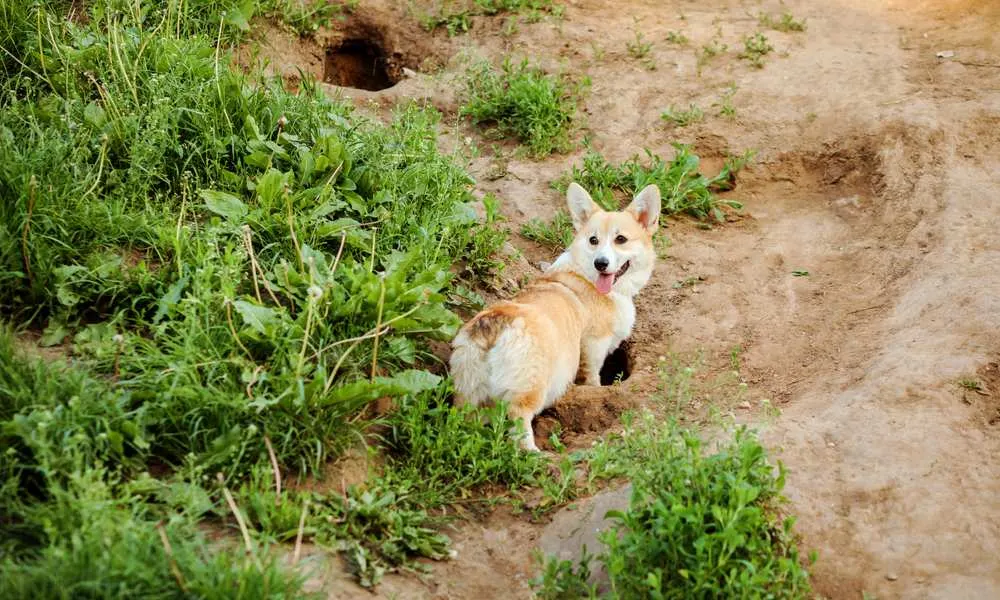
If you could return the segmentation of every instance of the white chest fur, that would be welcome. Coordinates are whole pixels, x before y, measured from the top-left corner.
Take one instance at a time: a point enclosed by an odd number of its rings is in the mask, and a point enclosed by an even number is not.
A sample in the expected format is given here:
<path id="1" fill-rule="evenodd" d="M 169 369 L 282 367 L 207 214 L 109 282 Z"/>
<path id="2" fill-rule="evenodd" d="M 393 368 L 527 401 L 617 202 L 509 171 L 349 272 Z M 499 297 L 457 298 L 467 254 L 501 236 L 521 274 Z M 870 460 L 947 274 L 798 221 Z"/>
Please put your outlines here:
<path id="1" fill-rule="evenodd" d="M 612 291 L 609 295 L 614 302 L 615 309 L 615 313 L 610 351 L 614 350 L 626 339 L 630 336 L 635 322 L 636 312 L 634 303 L 630 297 Z"/>

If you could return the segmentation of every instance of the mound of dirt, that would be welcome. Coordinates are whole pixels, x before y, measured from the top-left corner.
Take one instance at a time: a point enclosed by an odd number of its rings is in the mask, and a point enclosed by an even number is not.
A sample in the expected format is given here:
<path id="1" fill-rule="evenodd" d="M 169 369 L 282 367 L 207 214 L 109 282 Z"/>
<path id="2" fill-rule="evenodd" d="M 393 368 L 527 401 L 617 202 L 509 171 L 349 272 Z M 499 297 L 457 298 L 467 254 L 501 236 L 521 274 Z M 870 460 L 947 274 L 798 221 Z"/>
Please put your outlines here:
<path id="1" fill-rule="evenodd" d="M 636 398 L 622 385 L 600 386 L 588 386 L 581 385 L 571 387 L 567 394 L 554 405 L 537 417 L 534 425 L 536 441 L 540 449 L 553 450 L 549 438 L 552 432 L 558 430 L 562 432 L 561 442 L 570 447 L 575 447 L 582 435 L 604 432 L 616 426 L 622 413 L 636 406 Z"/>

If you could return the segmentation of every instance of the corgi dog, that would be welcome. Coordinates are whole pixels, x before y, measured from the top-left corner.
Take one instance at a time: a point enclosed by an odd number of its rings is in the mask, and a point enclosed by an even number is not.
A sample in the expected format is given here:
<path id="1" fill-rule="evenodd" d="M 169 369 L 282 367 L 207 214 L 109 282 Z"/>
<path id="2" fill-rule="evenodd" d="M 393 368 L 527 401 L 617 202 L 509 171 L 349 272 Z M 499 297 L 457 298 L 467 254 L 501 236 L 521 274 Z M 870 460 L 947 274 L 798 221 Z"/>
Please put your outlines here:
<path id="1" fill-rule="evenodd" d="M 661 200 L 658 187 L 652 184 L 640 191 L 624 211 L 605 212 L 580 185 L 571 182 L 566 197 L 575 232 L 574 241 L 547 271 L 510 301 L 500 302 L 478 313 L 461 328 L 452 343 L 450 366 L 455 385 L 455 405 L 471 404 L 475 406 L 494 401 L 506 402 L 511 419 L 523 425 L 522 447 L 537 452 L 531 419 L 562 397 L 580 373 L 587 385 L 600 385 L 600 370 L 606 357 L 631 333 L 635 318 L 633 298 L 650 279 L 656 258 L 652 238 L 658 227 Z"/>

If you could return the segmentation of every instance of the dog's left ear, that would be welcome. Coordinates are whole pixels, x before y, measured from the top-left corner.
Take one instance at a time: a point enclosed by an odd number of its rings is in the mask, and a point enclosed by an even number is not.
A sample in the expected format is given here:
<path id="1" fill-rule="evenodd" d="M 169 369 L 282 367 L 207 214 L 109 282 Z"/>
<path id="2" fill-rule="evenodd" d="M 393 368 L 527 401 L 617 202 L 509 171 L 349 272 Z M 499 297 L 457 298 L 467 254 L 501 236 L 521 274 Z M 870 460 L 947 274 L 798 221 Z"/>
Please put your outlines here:
<path id="1" fill-rule="evenodd" d="M 642 225 L 644 229 L 651 234 L 655 233 L 657 229 L 661 207 L 661 201 L 660 190 L 656 184 L 650 184 L 641 190 L 625 210 L 629 213 Z"/>
<path id="2" fill-rule="evenodd" d="M 594 213 L 599 211 L 600 207 L 593 201 L 589 193 L 577 183 L 571 182 L 568 187 L 567 192 L 567 203 L 575 230 L 579 230 L 583 227 Z"/>

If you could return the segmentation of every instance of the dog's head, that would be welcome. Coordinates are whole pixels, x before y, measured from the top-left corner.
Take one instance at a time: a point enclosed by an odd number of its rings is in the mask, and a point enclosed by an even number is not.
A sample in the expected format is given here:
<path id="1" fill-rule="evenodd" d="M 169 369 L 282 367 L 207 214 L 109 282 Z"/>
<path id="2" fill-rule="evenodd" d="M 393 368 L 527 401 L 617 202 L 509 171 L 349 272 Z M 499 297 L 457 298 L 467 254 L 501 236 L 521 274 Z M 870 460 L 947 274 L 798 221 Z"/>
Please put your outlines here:
<path id="1" fill-rule="evenodd" d="M 607 294 L 613 291 L 629 297 L 634 297 L 648 281 L 652 273 L 656 255 L 652 238 L 658 227 L 661 202 L 659 188 L 654 184 L 648 185 L 637 194 L 626 209 L 616 212 L 608 212 L 601 209 L 581 186 L 571 182 L 567 191 L 567 202 L 576 233 L 575 238 L 565 254 L 570 268 L 592 282 L 600 293 Z"/>

